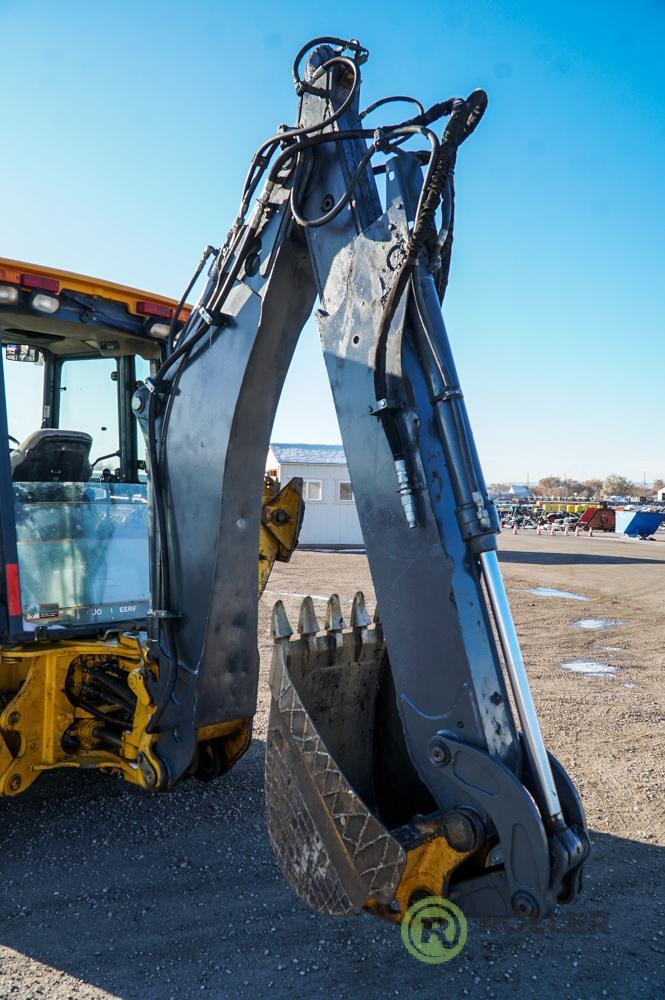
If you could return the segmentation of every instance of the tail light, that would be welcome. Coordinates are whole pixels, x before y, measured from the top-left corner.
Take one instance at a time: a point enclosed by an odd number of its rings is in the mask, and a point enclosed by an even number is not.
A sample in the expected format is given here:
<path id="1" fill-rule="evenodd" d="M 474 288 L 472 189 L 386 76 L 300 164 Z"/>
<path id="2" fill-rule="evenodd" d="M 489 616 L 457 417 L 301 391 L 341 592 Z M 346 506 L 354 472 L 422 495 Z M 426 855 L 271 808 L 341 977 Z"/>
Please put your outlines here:
<path id="1" fill-rule="evenodd" d="M 44 291 L 58 293 L 60 286 L 59 280 L 40 275 L 27 273 L 22 273 L 20 279 L 21 285 L 27 288 L 38 289 Z"/>
<path id="2" fill-rule="evenodd" d="M 142 315 L 160 317 L 171 321 L 173 314 L 173 309 L 169 306 L 156 302 L 143 300 L 137 302 L 137 312 Z"/>

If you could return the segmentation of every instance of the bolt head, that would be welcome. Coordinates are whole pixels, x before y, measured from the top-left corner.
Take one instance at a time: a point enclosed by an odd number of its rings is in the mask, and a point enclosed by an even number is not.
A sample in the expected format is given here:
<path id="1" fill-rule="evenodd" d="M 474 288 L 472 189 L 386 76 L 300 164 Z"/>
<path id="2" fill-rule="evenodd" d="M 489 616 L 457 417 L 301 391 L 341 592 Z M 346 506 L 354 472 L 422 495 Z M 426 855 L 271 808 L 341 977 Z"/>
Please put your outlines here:
<path id="1" fill-rule="evenodd" d="M 512 903 L 513 911 L 518 916 L 529 920 L 533 920 L 537 918 L 539 913 L 539 907 L 537 902 L 533 896 L 529 893 L 524 891 L 519 891 L 513 896 Z"/>
<path id="2" fill-rule="evenodd" d="M 476 813 L 469 809 L 458 809 L 447 813 L 443 819 L 443 830 L 445 838 L 451 847 L 460 852 L 469 852 L 477 849 L 484 840 L 484 831 L 481 818 Z"/>
<path id="3" fill-rule="evenodd" d="M 258 273 L 260 267 L 261 261 L 259 253 L 249 253 L 245 260 L 245 272 L 248 277 L 252 277 Z"/>
<path id="4" fill-rule="evenodd" d="M 142 752 L 137 756 L 137 762 L 146 783 L 149 787 L 155 786 L 157 780 L 157 776 L 154 769 L 149 761 Z"/>
<path id="5" fill-rule="evenodd" d="M 447 745 L 443 741 L 440 737 L 435 736 L 430 743 L 429 753 L 431 762 L 437 766 L 445 766 L 451 761 L 451 755 Z"/>

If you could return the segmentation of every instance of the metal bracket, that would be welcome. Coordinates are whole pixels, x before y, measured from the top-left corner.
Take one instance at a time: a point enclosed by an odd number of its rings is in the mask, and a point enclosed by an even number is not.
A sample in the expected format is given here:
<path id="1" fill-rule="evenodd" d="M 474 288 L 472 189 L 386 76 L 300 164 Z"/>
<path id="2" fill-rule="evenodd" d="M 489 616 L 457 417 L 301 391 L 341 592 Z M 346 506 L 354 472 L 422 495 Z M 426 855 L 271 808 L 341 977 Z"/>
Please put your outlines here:
<path id="1" fill-rule="evenodd" d="M 169 382 L 162 381 L 157 382 L 150 377 L 145 379 L 143 384 L 147 390 L 152 395 L 167 395 L 171 390 L 171 386 Z"/>
<path id="2" fill-rule="evenodd" d="M 467 916 L 519 916 L 531 919 L 544 916 L 553 910 L 556 901 L 550 892 L 550 871 L 548 845 L 540 815 L 529 793 L 513 772 L 497 759 L 476 747 L 461 742 L 451 732 L 439 731 L 430 743 L 430 758 L 433 768 L 475 802 L 482 814 L 489 816 L 500 838 L 504 867 L 502 871 L 493 870 L 451 888 L 450 898 L 458 901 Z"/>
<path id="3" fill-rule="evenodd" d="M 212 326 L 214 323 L 213 317 L 203 305 L 198 305 L 198 312 L 201 317 L 208 326 Z"/>
<path id="4" fill-rule="evenodd" d="M 401 405 L 397 400 L 384 398 L 369 406 L 369 410 L 370 414 L 377 417 L 381 417 L 382 414 L 389 411 L 397 411 L 402 409 Z"/>
<path id="5" fill-rule="evenodd" d="M 222 312 L 210 311 L 203 305 L 199 304 L 196 308 L 196 310 L 207 326 L 210 327 L 216 326 L 222 328 L 232 325 L 232 317 Z"/>
<path id="6" fill-rule="evenodd" d="M 462 390 L 458 387 L 450 387 L 432 397 L 432 403 L 435 404 L 439 402 L 446 402 L 453 398 L 463 398 Z"/>

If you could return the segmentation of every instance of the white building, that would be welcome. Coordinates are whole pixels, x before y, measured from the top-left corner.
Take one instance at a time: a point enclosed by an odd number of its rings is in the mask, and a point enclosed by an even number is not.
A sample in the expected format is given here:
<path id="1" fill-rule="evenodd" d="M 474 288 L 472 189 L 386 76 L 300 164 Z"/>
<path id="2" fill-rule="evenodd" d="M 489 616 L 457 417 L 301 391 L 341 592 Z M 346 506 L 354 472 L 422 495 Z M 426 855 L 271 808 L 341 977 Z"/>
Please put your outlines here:
<path id="1" fill-rule="evenodd" d="M 344 452 L 342 446 L 328 445 L 272 443 L 269 448 L 266 471 L 276 477 L 283 486 L 293 477 L 301 477 L 304 482 L 303 494 L 306 506 L 299 542 L 300 546 L 347 547 L 363 546 L 363 541 Z"/>

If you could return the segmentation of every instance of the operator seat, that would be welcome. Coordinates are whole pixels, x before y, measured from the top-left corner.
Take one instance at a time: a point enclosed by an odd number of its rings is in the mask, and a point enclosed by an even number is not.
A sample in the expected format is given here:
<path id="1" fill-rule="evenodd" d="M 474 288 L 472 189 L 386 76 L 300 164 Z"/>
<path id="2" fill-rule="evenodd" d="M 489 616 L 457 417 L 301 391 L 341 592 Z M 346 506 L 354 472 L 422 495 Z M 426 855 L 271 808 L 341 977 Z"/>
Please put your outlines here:
<path id="1" fill-rule="evenodd" d="M 10 455 L 13 482 L 86 482 L 90 479 L 91 469 L 89 458 L 93 438 L 85 432 L 46 428 L 31 433 Z"/>

